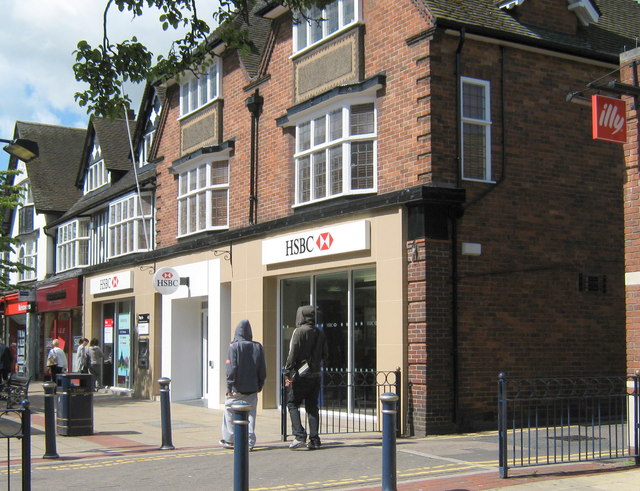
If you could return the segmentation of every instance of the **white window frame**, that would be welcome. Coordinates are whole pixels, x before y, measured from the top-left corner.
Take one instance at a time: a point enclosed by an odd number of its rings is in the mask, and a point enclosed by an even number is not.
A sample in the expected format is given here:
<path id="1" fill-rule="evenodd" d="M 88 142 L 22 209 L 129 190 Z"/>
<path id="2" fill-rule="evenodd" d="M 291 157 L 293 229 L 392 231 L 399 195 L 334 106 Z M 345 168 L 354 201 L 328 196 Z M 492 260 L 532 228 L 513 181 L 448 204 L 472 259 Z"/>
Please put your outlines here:
<path id="1" fill-rule="evenodd" d="M 461 175 L 464 180 L 487 182 L 493 182 L 492 177 L 491 140 L 491 126 L 492 128 L 491 113 L 490 81 L 466 77 L 461 77 L 460 82 L 460 101 L 461 115 L 460 136 L 462 157 L 461 162 Z M 484 133 L 484 158 L 483 167 L 484 175 L 480 177 L 468 177 L 465 168 L 465 126 L 472 126 L 483 129 Z M 465 85 L 472 85 L 482 87 L 484 99 L 484 118 L 472 117 L 465 115 L 464 94 Z"/>
<path id="2" fill-rule="evenodd" d="M 294 156 L 295 178 L 295 194 L 294 207 L 327 200 L 346 195 L 377 193 L 377 107 L 374 99 L 370 97 L 345 99 L 337 104 L 325 106 L 311 114 L 303 120 L 296 122 L 296 148 Z M 353 143 L 372 142 L 372 186 L 361 189 L 352 189 L 351 162 L 351 147 Z M 350 135 L 350 119 L 352 108 L 365 104 L 373 104 L 373 132 L 354 135 Z M 331 167 L 330 150 L 341 147 L 341 190 L 332 193 L 331 186 Z M 314 186 L 315 180 L 321 174 L 314 174 L 314 156 L 325 152 L 324 161 L 324 195 L 317 195 L 318 189 Z M 332 139 L 330 119 L 337 111 L 341 112 L 342 135 Z M 305 165 L 308 157 L 310 170 L 309 181 L 309 199 L 302 197 L 303 189 L 301 165 Z M 311 140 L 309 148 L 301 149 L 301 128 L 310 123 L 309 131 Z M 317 121 L 321 121 L 323 117 L 326 128 L 324 135 L 324 142 L 316 144 L 315 139 Z"/>
<path id="3" fill-rule="evenodd" d="M 90 236 L 89 219 L 77 219 L 63 224 L 58 227 L 56 239 L 56 272 L 61 272 L 80 267 L 89 266 L 89 240 Z"/>
<path id="4" fill-rule="evenodd" d="M 89 166 L 86 172 L 84 182 L 84 195 L 105 185 L 109 182 L 109 172 L 106 168 L 104 159 L 100 159 Z"/>
<path id="5" fill-rule="evenodd" d="M 181 167 L 178 176 L 178 222 L 177 237 L 183 237 L 207 231 L 229 229 L 229 183 L 230 163 L 227 155 L 213 158 L 202 159 L 188 166 Z M 223 224 L 213 224 L 213 215 L 212 211 L 214 194 L 225 194 L 226 217 Z M 226 163 L 226 183 L 212 183 L 212 170 L 215 164 Z"/>
<path id="6" fill-rule="evenodd" d="M 149 203 L 147 209 L 141 211 L 141 205 L 137 193 L 132 193 L 110 203 L 109 208 L 108 233 L 108 258 L 118 257 L 134 253 L 152 250 L 154 241 L 153 234 L 154 195 L 147 193 L 143 193 L 143 209 L 145 201 Z M 140 228 L 143 223 L 148 224 L 146 239 L 150 244 L 147 248 L 138 240 L 145 237 L 144 232 Z"/>
<path id="7" fill-rule="evenodd" d="M 28 239 L 23 241 L 22 241 L 18 249 L 18 262 L 22 265 L 33 268 L 30 270 L 20 270 L 18 278 L 18 282 L 36 280 L 37 254 L 37 243 L 35 239 Z"/>
<path id="8" fill-rule="evenodd" d="M 293 27 L 293 53 L 296 54 L 307 50 L 327 39 L 334 37 L 351 26 L 362 21 L 361 0 L 335 0 L 319 12 L 317 8 L 303 13 L 311 20 L 306 21 L 303 19 L 297 22 L 294 14 Z M 350 6 L 353 10 L 353 19 L 344 18 Z M 318 39 L 313 40 L 313 33 L 322 31 Z M 322 19 L 321 21 L 313 20 L 314 19 Z M 299 38 L 305 37 L 303 41 Z M 331 30 L 333 25 L 335 30 Z M 337 13 L 337 19 L 334 18 Z"/>
<path id="9" fill-rule="evenodd" d="M 221 97 L 221 72 L 222 66 L 220 57 L 216 56 L 210 65 L 206 66 L 206 73 L 189 73 L 182 76 L 180 82 L 180 118 L 183 118 L 195 112 Z"/>

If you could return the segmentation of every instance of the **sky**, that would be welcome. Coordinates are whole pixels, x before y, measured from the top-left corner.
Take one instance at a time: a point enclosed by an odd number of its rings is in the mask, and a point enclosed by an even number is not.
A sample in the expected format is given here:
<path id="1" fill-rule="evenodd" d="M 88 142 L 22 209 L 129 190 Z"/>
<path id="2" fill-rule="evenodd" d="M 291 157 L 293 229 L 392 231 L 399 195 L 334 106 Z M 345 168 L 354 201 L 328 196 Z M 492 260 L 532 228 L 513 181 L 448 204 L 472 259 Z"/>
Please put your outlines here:
<path id="1" fill-rule="evenodd" d="M 0 10 L 2 14 L 2 27 L 0 31 L 0 139 L 12 139 L 16 121 L 32 122 L 86 128 L 88 123 L 86 109 L 79 106 L 74 98 L 74 94 L 84 89 L 83 85 L 75 81 L 72 67 L 75 59 L 73 53 L 79 40 L 86 40 L 95 47 L 102 40 L 103 13 L 107 0 L 0 0 Z M 130 14 L 120 12 L 113 6 L 108 16 L 109 36 L 112 42 L 122 41 L 134 35 L 156 54 L 165 54 L 176 35 L 174 30 L 163 31 L 158 20 L 159 11 L 149 10 L 140 18 L 133 19 Z M 209 21 L 216 4 L 215 0 L 197 0 L 199 16 Z M 134 103 L 133 107 L 137 112 L 143 88 L 142 86 L 124 85 Z M 9 155 L 0 149 L 0 171 L 7 168 Z"/>

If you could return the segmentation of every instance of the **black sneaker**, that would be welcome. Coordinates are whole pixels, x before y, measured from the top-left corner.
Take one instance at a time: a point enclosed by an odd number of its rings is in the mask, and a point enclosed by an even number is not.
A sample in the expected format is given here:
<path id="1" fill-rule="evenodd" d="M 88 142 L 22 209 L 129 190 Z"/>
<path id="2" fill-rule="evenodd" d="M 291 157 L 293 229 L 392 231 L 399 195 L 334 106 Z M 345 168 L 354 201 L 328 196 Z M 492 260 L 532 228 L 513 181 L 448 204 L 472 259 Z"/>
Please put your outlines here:
<path id="1" fill-rule="evenodd" d="M 307 445 L 307 448 L 310 450 L 315 450 L 320 448 L 321 447 L 321 443 L 319 439 L 317 440 L 310 440 Z"/>

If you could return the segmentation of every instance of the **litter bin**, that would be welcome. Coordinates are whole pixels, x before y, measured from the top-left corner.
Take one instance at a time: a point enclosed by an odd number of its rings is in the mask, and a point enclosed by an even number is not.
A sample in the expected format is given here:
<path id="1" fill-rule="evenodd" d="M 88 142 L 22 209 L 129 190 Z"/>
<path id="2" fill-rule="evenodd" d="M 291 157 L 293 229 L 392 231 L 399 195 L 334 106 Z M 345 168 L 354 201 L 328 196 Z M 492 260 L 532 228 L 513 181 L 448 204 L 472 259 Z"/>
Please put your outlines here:
<path id="1" fill-rule="evenodd" d="M 92 374 L 70 373 L 58 374 L 56 378 L 57 386 L 57 434 L 67 436 L 74 436 L 89 435 L 93 434 L 93 387 Z"/>

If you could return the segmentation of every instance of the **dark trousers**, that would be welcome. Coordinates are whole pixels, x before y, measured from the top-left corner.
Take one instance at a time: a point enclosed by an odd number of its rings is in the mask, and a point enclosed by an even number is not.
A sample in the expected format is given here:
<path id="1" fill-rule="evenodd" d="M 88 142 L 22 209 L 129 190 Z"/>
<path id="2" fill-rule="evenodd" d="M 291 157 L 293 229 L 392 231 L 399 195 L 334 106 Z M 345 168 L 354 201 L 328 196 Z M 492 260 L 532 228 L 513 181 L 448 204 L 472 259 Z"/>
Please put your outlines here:
<path id="1" fill-rule="evenodd" d="M 311 376 L 298 378 L 288 389 L 287 398 L 287 406 L 291 421 L 293 434 L 298 440 L 306 441 L 307 435 L 306 431 L 302 423 L 299 409 L 300 405 L 304 402 L 309 424 L 309 432 L 310 440 L 315 441 L 319 441 L 318 433 L 319 429 L 319 417 L 318 398 L 320 390 L 320 377 L 313 375 Z"/>

